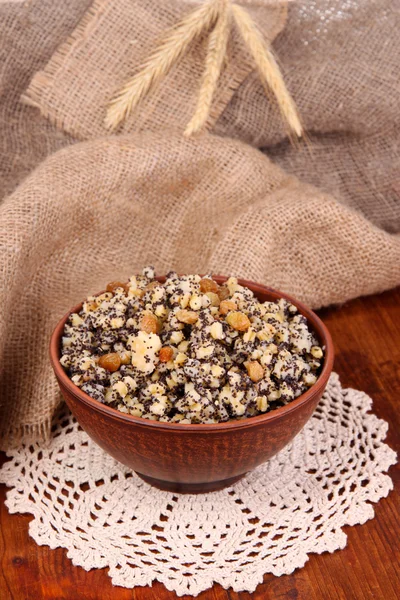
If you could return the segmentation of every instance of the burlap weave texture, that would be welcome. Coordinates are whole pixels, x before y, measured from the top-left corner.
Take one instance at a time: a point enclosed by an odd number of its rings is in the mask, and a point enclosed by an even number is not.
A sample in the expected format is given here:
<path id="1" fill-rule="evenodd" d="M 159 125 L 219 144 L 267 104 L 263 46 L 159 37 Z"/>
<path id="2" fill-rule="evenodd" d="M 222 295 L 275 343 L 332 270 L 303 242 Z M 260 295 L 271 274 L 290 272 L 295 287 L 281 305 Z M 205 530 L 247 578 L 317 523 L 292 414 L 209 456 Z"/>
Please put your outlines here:
<path id="1" fill-rule="evenodd" d="M 4 201 L 0 210 L 0 238 L 3 273 L 0 291 L 0 328 L 2 376 L 2 398 L 0 406 L 0 437 L 6 440 L 21 431 L 46 434 L 59 396 L 48 358 L 48 343 L 52 328 L 63 313 L 91 292 L 100 291 L 108 280 L 123 279 L 150 262 L 160 274 L 174 268 L 182 272 L 217 272 L 247 277 L 289 292 L 314 307 L 385 289 L 399 282 L 400 239 L 375 227 L 361 215 L 342 205 L 332 198 L 286 174 L 259 151 L 241 142 L 207 135 L 198 140 L 187 140 L 178 134 L 170 137 L 148 133 L 111 137 L 73 145 L 51 156 Z"/>

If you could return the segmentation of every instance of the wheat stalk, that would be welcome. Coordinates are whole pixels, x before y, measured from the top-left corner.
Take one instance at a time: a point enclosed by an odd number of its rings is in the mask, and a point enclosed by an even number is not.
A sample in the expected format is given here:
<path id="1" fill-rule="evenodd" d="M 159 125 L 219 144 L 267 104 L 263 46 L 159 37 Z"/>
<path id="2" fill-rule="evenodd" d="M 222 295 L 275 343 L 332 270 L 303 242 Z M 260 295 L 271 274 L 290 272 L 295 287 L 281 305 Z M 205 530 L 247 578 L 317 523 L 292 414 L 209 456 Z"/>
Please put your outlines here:
<path id="1" fill-rule="evenodd" d="M 201 131 L 205 126 L 210 113 L 212 101 L 223 66 L 226 55 L 227 46 L 230 30 L 229 26 L 231 13 L 227 0 L 220 0 L 220 10 L 218 18 L 214 28 L 209 37 L 204 72 L 195 111 L 192 118 L 186 128 L 184 135 L 188 137 Z"/>
<path id="2" fill-rule="evenodd" d="M 253 58 L 263 84 L 266 84 L 273 92 L 277 100 L 278 105 L 283 116 L 286 120 L 291 130 L 300 138 L 303 134 L 303 129 L 296 106 L 285 85 L 282 74 L 272 52 L 266 45 L 261 33 L 247 11 L 238 5 L 233 5 L 232 8 L 233 15 L 240 33 L 245 43 Z"/>
<path id="3" fill-rule="evenodd" d="M 108 129 L 114 129 L 133 111 L 146 95 L 150 93 L 162 79 L 180 59 L 187 49 L 190 43 L 204 31 L 210 29 L 217 19 L 219 12 L 219 3 L 214 0 L 209 0 L 198 8 L 187 15 L 169 31 L 159 45 L 143 64 L 139 72 L 130 80 L 124 86 L 110 104 L 105 119 L 105 124 Z"/>

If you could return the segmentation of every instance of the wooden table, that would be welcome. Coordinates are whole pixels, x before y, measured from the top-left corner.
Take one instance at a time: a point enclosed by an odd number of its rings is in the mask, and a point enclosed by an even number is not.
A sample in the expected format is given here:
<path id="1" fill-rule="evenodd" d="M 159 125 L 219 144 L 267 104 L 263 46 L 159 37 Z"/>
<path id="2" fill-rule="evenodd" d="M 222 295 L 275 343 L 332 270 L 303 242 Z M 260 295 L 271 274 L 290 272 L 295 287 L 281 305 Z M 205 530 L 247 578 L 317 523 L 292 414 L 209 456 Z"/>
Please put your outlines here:
<path id="1" fill-rule="evenodd" d="M 399 468 L 393 467 L 390 472 L 395 484 L 395 491 L 375 505 L 376 518 L 361 526 L 347 527 L 348 543 L 346 548 L 333 554 L 312 555 L 305 567 L 290 575 L 278 578 L 267 574 L 254 594 L 226 591 L 218 585 L 198 596 L 198 600 L 274 600 L 283 599 L 328 600 L 375 599 L 396 600 L 400 598 L 400 478 Z M 337 352 L 335 369 L 339 374 L 343 385 L 366 391 L 374 400 L 374 412 L 389 422 L 390 427 L 387 442 L 395 449 L 400 449 L 400 288 L 390 292 L 353 301 L 341 307 L 321 310 L 320 314 L 330 329 Z M 63 549 L 51 550 L 47 547 L 39 547 L 28 535 L 29 515 L 9 515 L 4 505 L 6 488 L 0 485 L 0 600 L 128 600 L 169 600 L 177 598 L 176 594 L 169 592 L 158 582 L 151 588 L 138 588 L 131 590 L 112 586 L 105 569 L 86 572 L 81 568 L 73 566 Z"/>

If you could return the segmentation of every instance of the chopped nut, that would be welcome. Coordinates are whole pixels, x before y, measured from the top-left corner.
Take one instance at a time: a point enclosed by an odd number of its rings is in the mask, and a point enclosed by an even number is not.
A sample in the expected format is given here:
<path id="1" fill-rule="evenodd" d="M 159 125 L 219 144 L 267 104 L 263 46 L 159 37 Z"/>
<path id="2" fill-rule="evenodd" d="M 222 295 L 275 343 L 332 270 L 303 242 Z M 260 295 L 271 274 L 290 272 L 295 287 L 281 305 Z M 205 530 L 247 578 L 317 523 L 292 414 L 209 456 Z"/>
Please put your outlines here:
<path id="1" fill-rule="evenodd" d="M 140 330 L 141 330 L 147 333 L 158 333 L 160 330 L 160 325 L 159 321 L 156 316 L 150 313 L 145 313 L 142 317 L 140 323 Z"/>
<path id="2" fill-rule="evenodd" d="M 132 365 L 140 371 L 147 374 L 152 374 L 158 361 L 158 354 L 162 346 L 160 338 L 155 333 L 147 333 L 143 331 L 139 331 L 137 335 L 129 336 L 127 344 L 132 349 Z"/>
<path id="3" fill-rule="evenodd" d="M 211 306 L 218 307 L 220 304 L 220 299 L 217 293 L 213 292 L 206 292 L 206 295 L 209 299 L 210 300 Z"/>
<path id="4" fill-rule="evenodd" d="M 306 374 L 304 374 L 302 378 L 304 382 L 307 386 L 311 386 L 315 384 L 317 380 L 317 378 L 314 374 L 308 373 Z"/>
<path id="5" fill-rule="evenodd" d="M 190 341 L 188 340 L 183 340 L 178 346 L 178 350 L 182 352 L 187 352 L 189 348 L 190 344 Z"/>
<path id="6" fill-rule="evenodd" d="M 245 363 L 245 366 L 248 374 L 250 378 L 253 382 L 257 382 L 261 380 L 264 376 L 264 370 L 260 363 L 256 361 L 249 361 Z"/>
<path id="7" fill-rule="evenodd" d="M 247 331 L 244 333 L 243 337 L 243 341 L 246 342 L 252 342 L 255 340 L 256 336 L 256 334 L 253 328 L 249 327 Z"/>
<path id="8" fill-rule="evenodd" d="M 274 335 L 276 332 L 276 328 L 272 325 L 268 323 L 265 323 L 262 330 L 257 332 L 257 336 L 260 341 L 267 341 L 271 339 Z"/>
<path id="9" fill-rule="evenodd" d="M 200 310 L 200 309 L 202 306 L 202 300 L 201 296 L 194 294 L 191 298 L 189 303 L 191 308 L 194 310 Z"/>
<path id="10" fill-rule="evenodd" d="M 226 300 L 228 297 L 229 299 L 230 293 L 229 288 L 225 285 L 223 285 L 219 287 L 218 294 L 221 301 Z"/>
<path id="11" fill-rule="evenodd" d="M 97 310 L 98 306 L 97 302 L 93 301 L 88 301 L 84 303 L 84 308 L 85 312 L 91 312 Z"/>
<path id="12" fill-rule="evenodd" d="M 275 339 L 278 343 L 287 342 L 289 341 L 289 331 L 286 329 L 285 329 L 278 331 L 275 335 Z"/>
<path id="13" fill-rule="evenodd" d="M 112 329 L 118 329 L 124 326 L 124 319 L 121 317 L 117 317 L 112 319 L 111 320 L 110 324 Z"/>
<path id="14" fill-rule="evenodd" d="M 129 288 L 129 296 L 134 296 L 140 298 L 142 298 L 144 294 L 144 292 L 143 290 L 138 288 L 136 289 Z"/>
<path id="15" fill-rule="evenodd" d="M 113 297 L 112 293 L 108 292 L 104 292 L 104 293 L 96 297 L 96 301 L 99 306 L 103 301 L 107 301 L 111 299 Z"/>
<path id="16" fill-rule="evenodd" d="M 70 358 L 68 354 L 64 354 L 60 359 L 60 363 L 63 367 L 68 368 L 70 365 L 71 367 L 71 362 Z"/>
<path id="17" fill-rule="evenodd" d="M 158 317 L 165 317 L 167 314 L 167 310 L 166 306 L 160 304 L 156 307 L 155 311 L 155 315 Z"/>
<path id="18" fill-rule="evenodd" d="M 179 344 L 184 338 L 182 331 L 173 331 L 170 338 L 171 343 L 175 344 Z"/>
<path id="19" fill-rule="evenodd" d="M 225 373 L 225 370 L 219 365 L 212 365 L 211 370 L 211 372 L 213 376 L 218 378 L 222 377 Z"/>
<path id="20" fill-rule="evenodd" d="M 77 313 L 73 313 L 70 317 L 70 320 L 73 327 L 77 327 L 83 323 L 84 321 Z"/>
<path id="21" fill-rule="evenodd" d="M 260 359 L 260 362 L 263 367 L 266 367 L 270 365 L 272 361 L 273 357 L 273 354 L 271 353 L 265 352 Z"/>
<path id="22" fill-rule="evenodd" d="M 210 329 L 210 333 L 213 338 L 218 340 L 223 339 L 224 335 L 222 324 L 221 322 L 216 321 L 211 325 Z"/>
<path id="23" fill-rule="evenodd" d="M 121 364 L 124 365 L 130 364 L 131 360 L 131 353 L 128 351 L 121 351 L 123 352 L 119 352 L 120 360 L 121 360 Z"/>
<path id="24" fill-rule="evenodd" d="M 183 309 L 185 310 L 179 310 L 176 314 L 176 318 L 181 322 L 187 324 L 194 324 L 198 319 L 198 315 L 196 312 L 187 310 Z"/>
<path id="25" fill-rule="evenodd" d="M 258 396 L 256 399 L 256 401 L 257 407 L 260 412 L 266 412 L 266 411 L 268 407 L 268 401 L 266 397 L 264 396 Z"/>
<path id="26" fill-rule="evenodd" d="M 323 357 L 323 352 L 320 346 L 312 346 L 311 349 L 311 354 L 314 358 L 319 359 Z"/>
<path id="27" fill-rule="evenodd" d="M 190 297 L 191 297 L 190 293 L 186 293 L 182 295 L 180 299 L 180 305 L 184 310 L 189 305 Z"/>
<path id="28" fill-rule="evenodd" d="M 218 284 L 213 280 L 209 278 L 202 278 L 199 283 L 200 287 L 200 291 L 203 293 L 211 292 L 216 293 L 218 292 L 219 288 Z"/>
<path id="29" fill-rule="evenodd" d="M 169 346 L 165 346 L 163 347 L 162 347 L 159 353 L 159 357 L 160 361 L 164 363 L 169 362 L 172 358 L 174 353 L 172 348 Z"/>
<path id="30" fill-rule="evenodd" d="M 208 346 L 201 346 L 197 348 L 196 353 L 196 357 L 201 360 L 210 357 L 214 352 L 214 346 L 210 345 L 206 345 Z"/>
<path id="31" fill-rule="evenodd" d="M 237 306 L 235 302 L 231 300 L 222 300 L 219 307 L 220 313 L 224 315 L 229 313 L 231 311 L 237 310 Z"/>
<path id="32" fill-rule="evenodd" d="M 120 368 L 121 364 L 121 359 L 118 353 L 111 353 L 101 356 L 99 359 L 98 365 L 103 368 L 110 372 L 115 372 Z"/>
<path id="33" fill-rule="evenodd" d="M 128 389 L 126 384 L 122 381 L 119 381 L 114 384 L 113 388 L 117 391 L 119 395 L 123 398 L 128 394 Z"/>
<path id="34" fill-rule="evenodd" d="M 243 313 L 238 311 L 234 311 L 229 313 L 226 318 L 226 320 L 230 326 L 234 329 L 238 331 L 246 331 L 250 326 L 250 321 L 247 316 Z"/>
<path id="35" fill-rule="evenodd" d="M 184 363 L 186 362 L 188 358 L 186 354 L 181 352 L 179 352 L 176 357 L 175 360 L 175 364 L 179 365 Z"/>
<path id="36" fill-rule="evenodd" d="M 129 288 L 129 284 L 118 281 L 114 281 L 112 282 L 111 282 L 107 285 L 106 290 L 108 292 L 114 293 L 118 288 L 122 288 L 125 292 L 128 292 Z"/>

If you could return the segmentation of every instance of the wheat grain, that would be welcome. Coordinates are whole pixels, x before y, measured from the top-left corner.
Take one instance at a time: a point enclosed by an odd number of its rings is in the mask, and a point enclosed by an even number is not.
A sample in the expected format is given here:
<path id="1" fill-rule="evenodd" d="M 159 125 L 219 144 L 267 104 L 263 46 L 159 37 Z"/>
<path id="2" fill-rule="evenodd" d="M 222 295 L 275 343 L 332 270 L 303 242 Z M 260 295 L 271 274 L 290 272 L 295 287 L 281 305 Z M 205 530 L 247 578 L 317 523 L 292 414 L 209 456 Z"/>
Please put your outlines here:
<path id="1" fill-rule="evenodd" d="M 168 73 L 184 54 L 191 42 L 203 32 L 212 27 L 218 17 L 219 2 L 215 0 L 209 0 L 198 8 L 187 15 L 168 32 L 160 44 L 143 64 L 139 72 L 130 80 L 126 83 L 110 104 L 105 119 L 105 124 L 108 129 L 114 129 L 135 109 L 145 96 L 151 92 Z"/>
<path id="2" fill-rule="evenodd" d="M 230 7 L 227 0 L 221 0 L 219 16 L 214 28 L 209 37 L 204 72 L 195 111 L 193 116 L 186 128 L 184 135 L 187 137 L 199 132 L 205 127 L 210 111 L 213 97 L 215 93 L 226 55 L 226 52 L 230 29 L 229 27 L 231 14 Z"/>
<path id="3" fill-rule="evenodd" d="M 273 92 L 277 100 L 278 105 L 283 116 L 287 122 L 290 128 L 298 137 L 302 137 L 303 133 L 303 129 L 296 106 L 285 85 L 282 74 L 272 52 L 266 45 L 261 33 L 247 11 L 238 5 L 232 5 L 232 11 L 235 21 L 243 40 L 252 56 L 263 83 L 267 85 Z"/>

